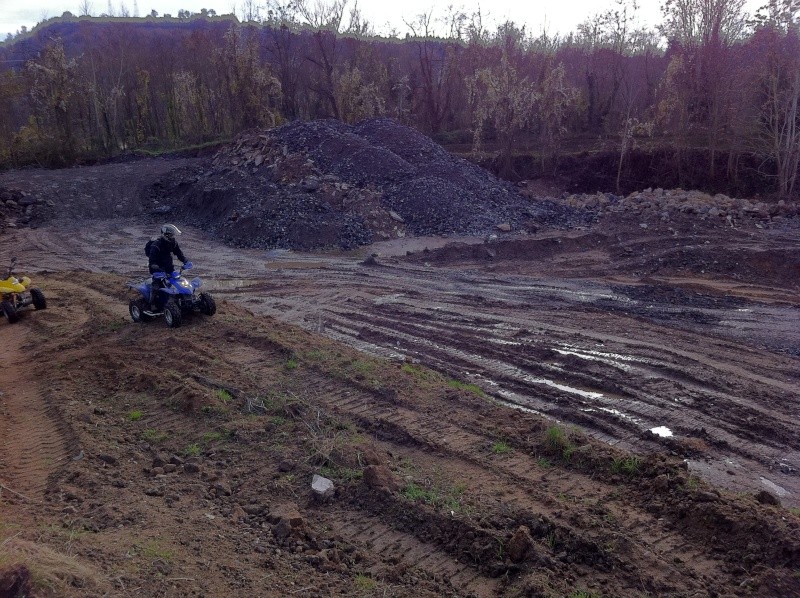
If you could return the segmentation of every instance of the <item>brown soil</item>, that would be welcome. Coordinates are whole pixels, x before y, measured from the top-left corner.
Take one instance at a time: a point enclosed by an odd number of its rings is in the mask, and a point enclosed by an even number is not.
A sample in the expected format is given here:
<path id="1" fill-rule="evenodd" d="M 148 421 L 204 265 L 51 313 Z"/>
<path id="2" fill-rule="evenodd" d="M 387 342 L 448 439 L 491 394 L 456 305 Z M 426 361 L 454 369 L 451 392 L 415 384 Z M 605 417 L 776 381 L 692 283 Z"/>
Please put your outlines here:
<path id="1" fill-rule="evenodd" d="M 163 175 L 165 164 L 144 162 L 80 172 L 95 191 L 84 219 L 70 172 L 3 173 L 0 184 L 32 193 L 46 181 L 64 197 L 37 228 L 5 229 L 0 237 L 2 262 L 13 254 L 49 299 L 47 311 L 24 310 L 20 322 L 0 328 L 0 596 L 788 596 L 800 593 L 800 275 L 797 228 L 715 224 L 687 217 L 643 226 L 636 216 L 608 214 L 583 230 L 546 230 L 491 239 L 406 238 L 352 252 L 303 253 L 229 248 L 198 229 L 186 228 L 180 242 L 218 303 L 216 316 L 188 318 L 180 329 L 129 321 L 127 283 L 145 275 L 143 245 L 158 223 L 134 218 L 144 204 L 126 195 Z M 310 487 L 315 473 L 334 481 L 334 495 L 315 499 Z M 107 203 L 124 217 L 103 220 Z M 649 431 L 668 427 L 669 438 Z"/>

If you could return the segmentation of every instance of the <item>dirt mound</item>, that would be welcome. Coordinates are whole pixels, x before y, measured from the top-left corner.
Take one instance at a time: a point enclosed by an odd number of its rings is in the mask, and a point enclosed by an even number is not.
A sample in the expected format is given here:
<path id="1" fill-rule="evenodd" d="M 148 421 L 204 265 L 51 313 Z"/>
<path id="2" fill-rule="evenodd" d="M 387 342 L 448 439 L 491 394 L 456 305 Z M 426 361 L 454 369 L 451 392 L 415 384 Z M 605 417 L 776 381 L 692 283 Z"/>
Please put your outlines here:
<path id="1" fill-rule="evenodd" d="M 18 189 L 10 188 L 0 187 L 0 231 L 8 227 L 14 228 L 19 225 L 28 224 L 34 217 L 37 212 L 41 207 L 43 202 L 40 198 L 34 197 Z"/>
<path id="2" fill-rule="evenodd" d="M 675 223 L 703 223 L 709 225 L 726 226 L 731 228 L 754 226 L 759 228 L 800 227 L 800 203 L 784 199 L 768 202 L 751 199 L 733 198 L 723 194 L 712 195 L 696 190 L 649 188 L 634 192 L 625 197 L 611 193 L 581 194 L 566 195 L 557 201 L 570 208 L 595 213 L 598 217 L 607 216 L 614 218 L 637 217 L 646 225 L 650 222 Z M 534 182 L 525 181 L 519 184 L 521 194 L 530 197 L 540 196 L 540 191 Z"/>
<path id="3" fill-rule="evenodd" d="M 484 235 L 500 224 L 509 231 L 543 222 L 571 224 L 578 218 L 574 209 L 551 202 L 533 202 L 521 196 L 513 185 L 500 181 L 474 164 L 451 155 L 427 137 L 392 120 L 384 118 L 367 120 L 353 127 L 334 120 L 291 123 L 274 129 L 247 133 L 219 152 L 208 168 L 196 168 L 173 173 L 155 186 L 152 209 L 165 213 L 175 209 L 183 220 L 216 233 L 234 245 L 271 248 L 309 249 L 334 246 L 345 248 L 411 235 L 461 234 Z"/>

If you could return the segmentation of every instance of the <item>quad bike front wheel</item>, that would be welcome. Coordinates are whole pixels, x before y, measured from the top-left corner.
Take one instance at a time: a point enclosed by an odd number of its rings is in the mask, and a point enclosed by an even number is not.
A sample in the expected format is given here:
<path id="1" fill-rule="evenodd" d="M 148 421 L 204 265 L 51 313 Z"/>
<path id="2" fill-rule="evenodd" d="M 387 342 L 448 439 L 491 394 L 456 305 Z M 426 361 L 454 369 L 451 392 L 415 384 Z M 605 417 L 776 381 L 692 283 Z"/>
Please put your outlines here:
<path id="1" fill-rule="evenodd" d="M 146 302 L 142 299 L 135 299 L 130 301 L 129 306 L 129 312 L 133 321 L 136 322 L 145 322 L 149 321 L 153 318 L 145 313 L 147 306 Z"/>
<path id="2" fill-rule="evenodd" d="M 173 328 L 181 327 L 182 321 L 182 312 L 180 307 L 172 301 L 170 301 L 165 305 L 164 312 L 164 318 L 168 327 Z"/>
<path id="3" fill-rule="evenodd" d="M 31 288 L 30 292 L 33 305 L 36 310 L 46 309 L 47 305 L 45 296 L 41 290 L 37 288 Z"/>
<path id="4" fill-rule="evenodd" d="M 5 316 L 9 323 L 13 323 L 18 322 L 19 316 L 12 302 L 5 300 L 0 303 L 0 312 Z"/>
<path id="5" fill-rule="evenodd" d="M 202 313 L 208 316 L 213 316 L 216 312 L 216 305 L 214 300 L 210 293 L 200 293 L 200 301 L 199 308 Z"/>

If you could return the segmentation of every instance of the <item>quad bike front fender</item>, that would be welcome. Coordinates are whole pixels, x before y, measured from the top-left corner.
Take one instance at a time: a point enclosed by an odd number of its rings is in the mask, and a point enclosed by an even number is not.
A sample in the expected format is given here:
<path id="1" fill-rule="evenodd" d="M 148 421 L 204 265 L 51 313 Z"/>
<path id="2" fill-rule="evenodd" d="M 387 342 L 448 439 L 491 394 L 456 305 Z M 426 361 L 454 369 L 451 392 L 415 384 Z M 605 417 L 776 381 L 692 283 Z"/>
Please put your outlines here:
<path id="1" fill-rule="evenodd" d="M 25 286 L 15 279 L 7 279 L 0 282 L 0 295 L 4 295 L 11 294 L 21 293 L 25 291 Z M 30 283 L 30 279 L 28 279 L 28 284 Z"/>
<path id="2" fill-rule="evenodd" d="M 136 284 L 130 284 L 129 287 L 137 291 L 145 297 L 149 297 L 150 291 L 150 284 L 146 282 Z"/>

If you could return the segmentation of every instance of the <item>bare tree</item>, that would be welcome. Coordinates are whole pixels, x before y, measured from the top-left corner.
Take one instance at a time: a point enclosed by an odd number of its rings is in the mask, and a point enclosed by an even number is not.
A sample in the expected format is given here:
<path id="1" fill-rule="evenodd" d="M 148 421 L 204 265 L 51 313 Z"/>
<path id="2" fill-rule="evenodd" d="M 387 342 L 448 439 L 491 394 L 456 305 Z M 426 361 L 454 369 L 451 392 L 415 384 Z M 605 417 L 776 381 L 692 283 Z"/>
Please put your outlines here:
<path id="1" fill-rule="evenodd" d="M 498 65 L 479 70 L 468 82 L 474 121 L 474 151 L 480 149 L 486 135 L 492 132 L 500 145 L 501 171 L 506 175 L 510 175 L 512 170 L 512 153 L 518 136 L 529 124 L 538 96 L 533 84 L 513 67 L 508 52 L 504 50 Z"/>
<path id="2" fill-rule="evenodd" d="M 347 28 L 344 31 L 345 34 L 361 37 L 366 37 L 374 35 L 374 29 L 371 23 L 364 18 L 357 2 L 355 2 L 349 13 L 349 19 Z"/>
<path id="3" fill-rule="evenodd" d="M 256 0 L 242 0 L 242 19 L 243 23 L 260 22 L 260 3 Z"/>
<path id="4" fill-rule="evenodd" d="M 767 4 L 759 8 L 752 22 L 753 25 L 760 28 L 768 28 L 785 33 L 798 27 L 798 13 L 800 13 L 800 0 L 768 0 Z"/>
<path id="5" fill-rule="evenodd" d="M 78 7 L 79 12 L 79 16 L 90 16 L 93 10 L 93 5 L 91 0 L 81 0 Z"/>
<path id="6" fill-rule="evenodd" d="M 414 21 L 405 23 L 412 33 L 417 50 L 417 71 L 412 72 L 411 82 L 413 93 L 419 97 L 418 105 L 421 109 L 423 122 L 427 130 L 433 133 L 439 133 L 451 109 L 451 103 L 456 75 L 454 66 L 458 44 L 449 44 L 433 39 L 433 12 L 418 14 Z"/>
<path id="7" fill-rule="evenodd" d="M 47 160 L 57 163 L 69 163 L 74 156 L 75 142 L 73 131 L 72 115 L 76 90 L 75 80 L 76 60 L 67 58 L 62 41 L 58 38 L 46 45 L 39 57 L 26 63 L 26 70 L 30 80 L 30 93 L 34 108 L 37 135 L 41 150 L 49 156 Z M 51 137 L 54 133 L 58 134 L 55 140 Z"/>
<path id="8" fill-rule="evenodd" d="M 347 5 L 347 0 L 296 0 L 295 5 L 298 13 L 305 22 L 313 28 L 319 30 L 324 29 L 339 33 L 341 30 L 345 9 Z"/>
<path id="9" fill-rule="evenodd" d="M 783 196 L 791 196 L 796 188 L 800 161 L 800 3 L 796 0 L 772 0 L 762 11 L 759 25 L 763 30 L 759 32 L 766 41 L 767 51 L 760 69 L 760 86 L 763 91 L 763 101 L 758 119 L 761 128 L 759 153 L 775 164 L 778 192 Z"/>
<path id="10" fill-rule="evenodd" d="M 743 9 L 746 0 L 666 0 L 662 7 L 664 22 L 661 29 L 663 34 L 677 44 L 684 58 L 683 65 L 687 76 L 682 81 L 686 84 L 677 91 L 683 95 L 680 101 L 690 107 L 685 125 L 706 132 L 709 151 L 709 179 L 714 180 L 716 176 L 716 160 L 719 149 L 724 145 L 729 134 L 732 106 L 737 94 L 735 70 L 730 49 L 735 42 L 740 41 L 748 29 L 748 19 Z M 686 136 L 689 130 L 685 129 L 680 134 Z"/>
<path id="11" fill-rule="evenodd" d="M 744 11 L 745 0 L 666 0 L 661 8 L 664 20 L 661 29 L 663 35 L 669 39 L 676 40 L 685 45 L 707 45 L 714 40 L 726 45 L 742 38 L 747 29 L 747 21 Z"/>

